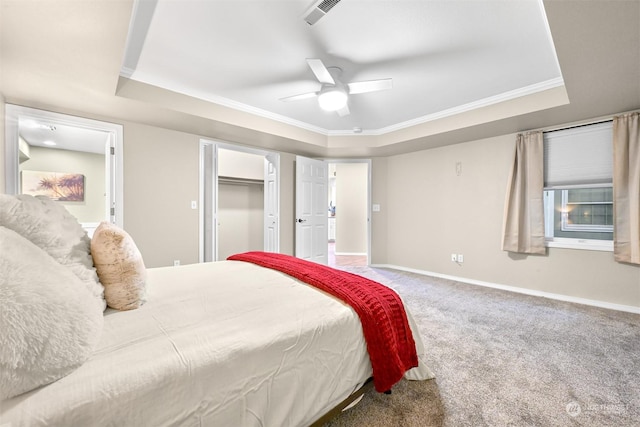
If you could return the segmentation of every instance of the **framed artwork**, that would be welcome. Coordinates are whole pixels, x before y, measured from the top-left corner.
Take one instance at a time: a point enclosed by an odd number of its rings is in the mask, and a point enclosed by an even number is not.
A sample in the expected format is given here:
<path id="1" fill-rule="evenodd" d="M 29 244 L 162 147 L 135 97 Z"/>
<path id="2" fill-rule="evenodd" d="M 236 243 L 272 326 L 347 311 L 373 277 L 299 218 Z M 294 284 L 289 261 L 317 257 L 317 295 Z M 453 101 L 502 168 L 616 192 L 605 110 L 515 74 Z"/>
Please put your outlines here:
<path id="1" fill-rule="evenodd" d="M 84 184 L 85 178 L 83 174 L 37 171 L 25 170 L 21 172 L 21 183 L 22 193 L 35 196 L 40 195 L 48 197 L 54 200 L 63 201 L 84 201 Z"/>

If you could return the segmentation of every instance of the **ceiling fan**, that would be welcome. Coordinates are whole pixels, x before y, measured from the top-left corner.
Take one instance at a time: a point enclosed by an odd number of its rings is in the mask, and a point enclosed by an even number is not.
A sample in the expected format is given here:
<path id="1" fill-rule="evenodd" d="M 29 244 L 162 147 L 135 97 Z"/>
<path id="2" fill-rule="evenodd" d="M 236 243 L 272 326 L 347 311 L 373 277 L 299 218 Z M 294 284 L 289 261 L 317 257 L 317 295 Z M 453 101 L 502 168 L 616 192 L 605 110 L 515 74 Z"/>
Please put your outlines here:
<path id="1" fill-rule="evenodd" d="M 349 95 L 392 89 L 392 78 L 354 82 L 344 84 L 338 78 L 342 71 L 339 67 L 326 67 L 320 59 L 307 59 L 308 64 L 317 79 L 322 85 L 320 90 L 316 92 L 309 92 L 279 99 L 284 102 L 295 101 L 315 97 L 317 97 L 320 107 L 326 111 L 336 111 L 339 116 L 347 116 L 350 112 L 347 103 Z"/>

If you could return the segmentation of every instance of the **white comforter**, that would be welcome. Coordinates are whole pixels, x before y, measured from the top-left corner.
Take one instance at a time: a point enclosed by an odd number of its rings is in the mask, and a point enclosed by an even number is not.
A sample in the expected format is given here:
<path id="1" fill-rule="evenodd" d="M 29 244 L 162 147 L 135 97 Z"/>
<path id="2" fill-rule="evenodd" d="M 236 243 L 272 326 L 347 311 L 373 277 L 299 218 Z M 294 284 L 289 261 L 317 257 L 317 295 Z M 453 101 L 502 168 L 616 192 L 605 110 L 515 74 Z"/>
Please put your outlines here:
<path id="1" fill-rule="evenodd" d="M 76 371 L 52 384 L 0 403 L 0 426 L 211 426 L 302 426 L 310 424 L 349 395 L 372 373 L 359 320 L 349 306 L 284 274 L 243 262 L 224 261 L 213 263 L 148 269 L 148 302 L 139 309 L 125 312 L 106 310 L 102 340 L 93 357 Z M 431 374 L 422 361 L 424 349 L 413 320 L 409 314 L 421 365 L 405 375 L 413 380 L 430 378 Z"/>

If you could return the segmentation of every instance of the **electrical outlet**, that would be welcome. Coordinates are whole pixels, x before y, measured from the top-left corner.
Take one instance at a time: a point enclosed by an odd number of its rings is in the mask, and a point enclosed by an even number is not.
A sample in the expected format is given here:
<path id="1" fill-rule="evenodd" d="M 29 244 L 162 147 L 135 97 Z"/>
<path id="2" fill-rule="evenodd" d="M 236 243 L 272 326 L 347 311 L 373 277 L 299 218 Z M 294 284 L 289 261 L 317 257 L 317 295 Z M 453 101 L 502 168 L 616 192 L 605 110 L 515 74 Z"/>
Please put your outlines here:
<path id="1" fill-rule="evenodd" d="M 180 260 L 174 260 L 173 262 L 173 266 L 179 266 L 180 264 Z"/>
<path id="2" fill-rule="evenodd" d="M 457 262 L 457 255 L 454 253 L 452 253 L 451 256 L 451 261 L 453 262 Z"/>
<path id="3" fill-rule="evenodd" d="M 457 262 L 459 263 L 463 263 L 464 261 L 464 259 L 463 254 L 458 254 L 457 257 Z"/>

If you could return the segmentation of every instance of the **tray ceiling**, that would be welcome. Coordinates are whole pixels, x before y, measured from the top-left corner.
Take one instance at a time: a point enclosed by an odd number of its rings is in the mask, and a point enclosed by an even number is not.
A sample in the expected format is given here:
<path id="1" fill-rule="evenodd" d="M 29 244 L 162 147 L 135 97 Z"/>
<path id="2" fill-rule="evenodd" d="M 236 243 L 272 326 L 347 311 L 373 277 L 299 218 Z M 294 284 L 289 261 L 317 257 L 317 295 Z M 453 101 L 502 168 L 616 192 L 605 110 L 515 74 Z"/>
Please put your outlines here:
<path id="1" fill-rule="evenodd" d="M 563 86 L 562 76 L 542 2 L 538 0 L 501 1 L 392 1 L 342 0 L 312 26 L 302 18 L 315 3 L 304 0 L 274 1 L 204 1 L 146 0 L 135 3 L 121 75 L 131 80 L 327 135 L 351 135 L 361 130 L 366 134 L 383 134 Z M 328 66 L 341 67 L 343 82 L 393 78 L 393 89 L 385 91 L 353 95 L 349 99 L 350 114 L 343 117 L 321 110 L 315 98 L 284 103 L 280 98 L 321 89 L 320 85 L 307 65 L 306 58 L 319 58 Z"/>

